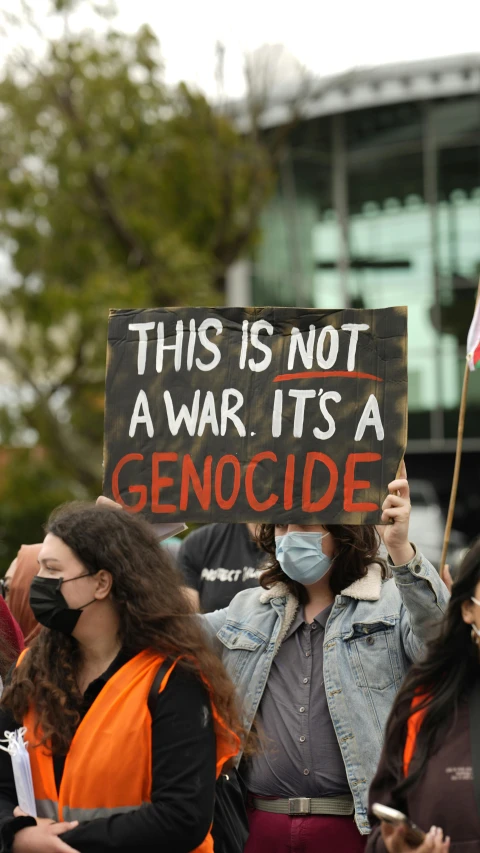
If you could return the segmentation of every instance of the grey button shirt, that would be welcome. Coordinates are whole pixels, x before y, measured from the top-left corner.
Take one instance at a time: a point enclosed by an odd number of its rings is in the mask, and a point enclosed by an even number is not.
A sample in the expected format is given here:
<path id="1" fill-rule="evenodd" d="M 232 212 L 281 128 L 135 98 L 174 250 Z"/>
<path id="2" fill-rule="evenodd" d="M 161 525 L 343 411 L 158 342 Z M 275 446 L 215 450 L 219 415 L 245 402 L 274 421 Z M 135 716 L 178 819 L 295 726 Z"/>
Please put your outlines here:
<path id="1" fill-rule="evenodd" d="M 316 616 L 311 624 L 305 623 L 303 608 L 300 607 L 296 617 L 272 664 L 271 670 L 257 714 L 256 721 L 263 748 L 262 752 L 252 757 L 246 765 L 245 781 L 250 792 L 263 796 L 280 798 L 333 796 L 350 793 L 344 764 L 328 708 L 323 679 L 323 647 L 325 628 L 331 609 L 330 605 Z"/>

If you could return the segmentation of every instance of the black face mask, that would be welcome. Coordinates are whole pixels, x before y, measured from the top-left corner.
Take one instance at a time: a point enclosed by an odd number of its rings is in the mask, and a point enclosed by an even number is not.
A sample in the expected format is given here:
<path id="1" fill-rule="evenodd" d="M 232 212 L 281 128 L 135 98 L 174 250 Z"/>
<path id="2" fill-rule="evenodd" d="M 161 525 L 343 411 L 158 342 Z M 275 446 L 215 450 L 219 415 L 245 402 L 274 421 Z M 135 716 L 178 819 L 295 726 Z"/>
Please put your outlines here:
<path id="1" fill-rule="evenodd" d="M 93 603 L 96 599 L 87 602 L 82 608 L 76 609 L 70 608 L 61 591 L 62 584 L 87 576 L 91 573 L 87 573 L 67 580 L 41 577 L 37 576 L 33 579 L 30 589 L 30 606 L 37 621 L 48 629 L 59 631 L 64 634 L 71 635 L 85 607 Z"/>

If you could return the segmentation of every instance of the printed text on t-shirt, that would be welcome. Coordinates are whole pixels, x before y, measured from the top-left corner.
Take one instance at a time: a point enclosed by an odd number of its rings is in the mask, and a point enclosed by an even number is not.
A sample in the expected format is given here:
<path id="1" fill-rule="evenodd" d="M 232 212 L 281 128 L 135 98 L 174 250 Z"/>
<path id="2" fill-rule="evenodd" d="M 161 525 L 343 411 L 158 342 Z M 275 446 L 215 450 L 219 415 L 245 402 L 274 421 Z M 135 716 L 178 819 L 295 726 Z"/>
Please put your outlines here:
<path id="1" fill-rule="evenodd" d="M 201 573 L 201 580 L 211 582 L 215 581 L 228 582 L 236 582 L 240 580 L 244 582 L 258 578 L 263 570 L 246 566 L 242 569 L 234 570 L 230 570 L 223 568 L 218 568 L 214 569 L 204 568 Z"/>

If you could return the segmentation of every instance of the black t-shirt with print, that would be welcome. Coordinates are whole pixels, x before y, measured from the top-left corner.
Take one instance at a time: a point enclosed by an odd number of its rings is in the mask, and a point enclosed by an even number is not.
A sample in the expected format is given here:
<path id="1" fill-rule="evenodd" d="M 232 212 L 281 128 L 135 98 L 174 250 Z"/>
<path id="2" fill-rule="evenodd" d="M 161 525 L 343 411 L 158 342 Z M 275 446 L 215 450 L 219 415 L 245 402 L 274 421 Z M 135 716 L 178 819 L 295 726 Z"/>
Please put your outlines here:
<path id="1" fill-rule="evenodd" d="M 183 541 L 177 558 L 177 562 L 185 578 L 187 586 L 198 591 L 200 598 L 200 604 L 202 612 L 209 612 L 226 607 L 238 592 L 258 585 L 258 578 L 261 572 L 260 565 L 264 563 L 265 555 L 256 545 L 246 524 L 214 523 L 192 531 Z"/>

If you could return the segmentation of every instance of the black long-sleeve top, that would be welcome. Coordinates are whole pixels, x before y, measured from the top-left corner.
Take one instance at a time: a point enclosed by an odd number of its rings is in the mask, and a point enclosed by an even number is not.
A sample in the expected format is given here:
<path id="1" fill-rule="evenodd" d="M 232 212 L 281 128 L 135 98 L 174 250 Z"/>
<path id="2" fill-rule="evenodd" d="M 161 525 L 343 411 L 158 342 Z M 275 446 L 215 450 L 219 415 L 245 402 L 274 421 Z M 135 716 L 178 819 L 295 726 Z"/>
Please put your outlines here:
<path id="1" fill-rule="evenodd" d="M 202 843 L 208 833 L 213 817 L 216 765 L 216 743 L 209 696 L 207 690 L 194 674 L 187 672 L 177 664 L 164 691 L 159 695 L 152 723 L 152 780 L 151 803 L 131 812 L 85 822 L 59 837 L 81 853 L 139 853 L 189 853 Z M 10 849 L 12 812 L 17 803 L 11 760 L 7 753 L 0 751 L 0 835 L 3 853 Z M 85 692 L 81 714 L 83 718 L 107 682 L 132 656 L 122 650 L 105 673 L 91 683 Z M 0 709 L 0 735 L 19 726 L 7 711 Z M 65 756 L 55 756 L 54 761 L 55 778 L 58 790 L 63 775 Z M 95 773 L 95 757 L 92 753 L 91 773 Z M 206 707 L 210 710 L 206 724 Z"/>

